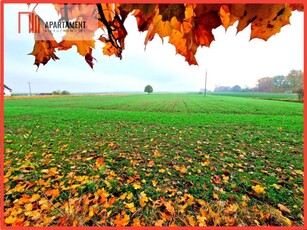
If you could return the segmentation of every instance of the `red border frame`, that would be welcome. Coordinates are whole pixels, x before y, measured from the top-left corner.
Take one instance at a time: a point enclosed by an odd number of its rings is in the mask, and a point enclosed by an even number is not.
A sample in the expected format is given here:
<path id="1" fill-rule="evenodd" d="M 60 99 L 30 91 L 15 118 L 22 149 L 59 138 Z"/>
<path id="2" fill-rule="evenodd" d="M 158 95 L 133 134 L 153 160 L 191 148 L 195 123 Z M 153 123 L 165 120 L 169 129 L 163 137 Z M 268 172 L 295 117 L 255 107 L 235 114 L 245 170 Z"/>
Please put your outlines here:
<path id="1" fill-rule="evenodd" d="M 4 86 L 4 8 L 2 3 L 1 1 L 0 8 L 0 24 L 1 22 L 0 31 L 0 53 L 1 57 L 0 66 L 0 85 L 1 89 L 0 98 L 0 229 L 2 228 L 4 224 L 4 219 L 3 221 L 1 217 L 5 216 L 4 215 L 4 203 L 3 205 L 4 197 L 4 190 L 1 188 L 4 188 L 4 135 L 4 96 L 2 90 Z"/>
<path id="2" fill-rule="evenodd" d="M 298 229 L 307 230 L 307 214 L 306 203 L 307 195 L 305 191 L 307 184 L 306 178 L 307 174 L 306 169 L 307 159 L 305 156 L 305 151 L 307 146 L 306 141 L 307 130 L 306 129 L 306 121 L 304 118 L 304 194 L 304 226 L 284 227 L 272 227 L 268 226 L 250 227 L 247 226 L 241 227 L 172 227 L 135 227 L 141 229 L 164 229 L 168 228 L 177 229 L 204 229 L 208 230 L 215 229 L 226 229 L 230 230 L 235 229 L 242 229 L 257 230 L 265 228 L 266 229 Z M 84 3 L 111 2 L 104 0 L 100 1 L 96 0 L 88 0 L 84 1 L 80 0 L 58 0 L 54 1 L 50 0 L 35 0 L 35 2 L 30 0 L 0 0 L 0 53 L 1 57 L 0 66 L 0 87 L 3 88 L 4 82 L 4 4 L 13 3 Z M 2 92 L 0 95 L 0 229 L 25 229 L 25 227 L 6 227 L 4 224 L 4 219 L 2 218 L 4 215 L 4 207 L 3 203 L 4 199 L 4 191 L 3 193 L 4 183 L 3 181 L 4 177 L 4 97 Z M 185 0 L 187 1 L 173 0 L 164 1 L 158 0 L 117 0 L 113 2 L 122 3 L 150 3 L 154 2 L 173 3 L 191 2 L 196 3 L 268 3 L 303 3 L 306 8 L 305 0 L 298 1 L 294 0 L 287 1 L 273 0 L 269 1 L 261 0 L 244 1 L 240 0 L 215 0 L 217 1 L 209 0 L 208 1 L 202 0 Z M 116 229 L 120 230 L 133 229 L 134 227 L 53 227 L 26 227 L 27 230 L 47 229 L 53 228 L 62 229 L 78 229 L 83 230 L 89 228 L 92 230 L 101 229 L 107 230 L 108 229 Z M 304 10 L 304 37 L 306 37 L 307 32 L 306 28 L 307 16 Z M 306 41 L 304 38 L 304 69 L 306 69 Z M 304 117 L 307 117 L 307 109 L 304 105 Z M 307 98 L 305 93 L 304 100 L 305 102 Z M 304 87 L 307 85 L 304 82 Z"/>

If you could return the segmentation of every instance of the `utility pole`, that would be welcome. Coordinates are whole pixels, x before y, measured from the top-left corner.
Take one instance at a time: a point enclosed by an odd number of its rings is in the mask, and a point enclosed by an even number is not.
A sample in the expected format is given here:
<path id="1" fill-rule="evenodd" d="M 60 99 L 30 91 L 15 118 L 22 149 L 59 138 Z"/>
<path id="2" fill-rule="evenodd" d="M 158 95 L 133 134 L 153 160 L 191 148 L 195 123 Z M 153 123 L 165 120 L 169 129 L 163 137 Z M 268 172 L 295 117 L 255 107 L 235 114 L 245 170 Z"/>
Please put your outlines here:
<path id="1" fill-rule="evenodd" d="M 32 83 L 28 82 L 30 95 L 31 97 L 31 84 Z"/>
<path id="2" fill-rule="evenodd" d="M 207 92 L 206 86 L 207 88 L 207 68 L 206 70 L 205 81 L 205 85 L 204 96 L 206 96 L 206 90 Z"/>

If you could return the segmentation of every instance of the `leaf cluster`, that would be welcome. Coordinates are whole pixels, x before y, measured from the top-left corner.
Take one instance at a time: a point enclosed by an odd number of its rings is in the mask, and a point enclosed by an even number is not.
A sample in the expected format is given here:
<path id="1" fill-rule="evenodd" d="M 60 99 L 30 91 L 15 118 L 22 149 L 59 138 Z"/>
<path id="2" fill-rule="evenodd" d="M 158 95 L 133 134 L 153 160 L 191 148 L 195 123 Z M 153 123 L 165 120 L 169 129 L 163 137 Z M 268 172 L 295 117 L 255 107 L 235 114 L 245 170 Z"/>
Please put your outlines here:
<path id="1" fill-rule="evenodd" d="M 168 36 L 168 42 L 174 46 L 177 53 L 183 56 L 190 65 L 197 65 L 197 61 L 195 55 L 199 46 L 204 46 L 209 47 L 214 38 L 212 30 L 222 25 L 226 29 L 238 21 L 237 31 L 239 32 L 245 29 L 249 25 L 251 25 L 251 39 L 258 38 L 266 40 L 280 31 L 281 27 L 289 24 L 289 19 L 293 10 L 303 11 L 303 4 L 117 4 L 103 3 L 101 4 L 53 4 L 56 10 L 64 21 L 86 22 L 86 27 L 82 29 L 67 29 L 66 33 L 60 42 L 55 41 L 50 28 L 46 28 L 44 21 L 38 16 L 40 24 L 40 33 L 35 33 L 34 37 L 35 41 L 34 49 L 30 54 L 35 56 L 35 65 L 46 64 L 51 59 L 55 60 L 60 59 L 55 55 L 56 50 L 67 50 L 76 45 L 78 53 L 84 57 L 88 65 L 93 68 L 93 60 L 92 51 L 95 47 L 95 42 L 100 42 L 105 43 L 101 53 L 109 56 L 114 55 L 121 59 L 122 57 L 122 52 L 125 48 L 125 39 L 128 33 L 124 23 L 129 14 L 133 15 L 136 19 L 139 32 L 148 31 L 145 40 L 145 45 L 157 35 L 162 39 Z M 97 40 L 94 39 L 94 33 L 99 29 L 103 31 Z"/>

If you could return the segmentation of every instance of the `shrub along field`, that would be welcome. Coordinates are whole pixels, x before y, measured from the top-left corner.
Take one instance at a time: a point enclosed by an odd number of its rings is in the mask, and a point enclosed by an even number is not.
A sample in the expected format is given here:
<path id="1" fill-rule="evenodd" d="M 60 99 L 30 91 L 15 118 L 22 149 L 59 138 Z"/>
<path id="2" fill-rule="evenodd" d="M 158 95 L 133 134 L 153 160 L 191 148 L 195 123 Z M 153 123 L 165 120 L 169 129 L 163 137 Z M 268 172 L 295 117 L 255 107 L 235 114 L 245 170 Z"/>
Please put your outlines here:
<path id="1" fill-rule="evenodd" d="M 204 226 L 303 225 L 303 103 L 298 103 L 215 95 L 181 94 L 147 94 L 139 95 L 69 96 L 11 100 L 5 100 L 5 106 L 4 205 L 5 223 L 9 226 L 49 226 L 58 225 L 81 226 Z"/>

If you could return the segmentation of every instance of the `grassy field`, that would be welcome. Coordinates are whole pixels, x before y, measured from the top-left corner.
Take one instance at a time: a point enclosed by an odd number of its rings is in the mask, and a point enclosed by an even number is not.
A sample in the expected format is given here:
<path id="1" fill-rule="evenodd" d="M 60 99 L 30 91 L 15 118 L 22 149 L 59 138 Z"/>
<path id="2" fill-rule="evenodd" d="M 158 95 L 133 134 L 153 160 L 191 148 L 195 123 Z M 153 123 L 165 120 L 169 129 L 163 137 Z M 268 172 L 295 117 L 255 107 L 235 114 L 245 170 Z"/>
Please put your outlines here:
<path id="1" fill-rule="evenodd" d="M 297 103 L 215 95 L 181 94 L 154 94 L 148 95 L 72 96 L 5 100 L 5 154 L 4 158 L 5 176 L 5 225 L 49 226 L 54 225 L 87 226 L 91 225 L 102 226 L 169 226 L 173 225 L 186 226 L 303 225 L 303 103 Z"/>
<path id="2" fill-rule="evenodd" d="M 214 95 L 230 96 L 241 97 L 245 97 L 258 99 L 273 100 L 285 101 L 300 102 L 297 94 L 293 93 L 294 94 L 278 93 L 268 93 L 250 92 L 223 92 L 219 93 L 214 93 Z"/>

